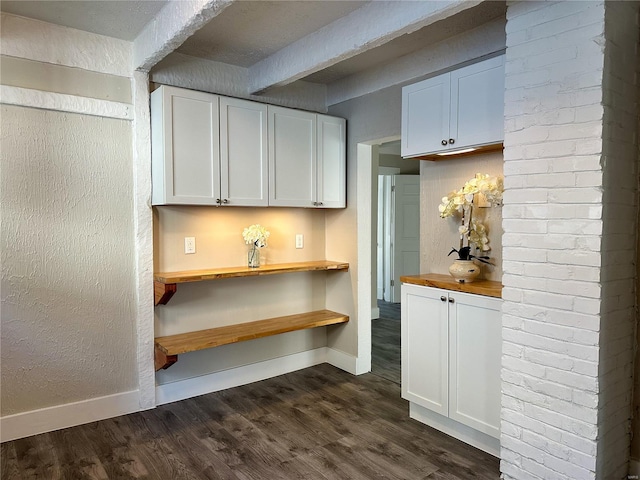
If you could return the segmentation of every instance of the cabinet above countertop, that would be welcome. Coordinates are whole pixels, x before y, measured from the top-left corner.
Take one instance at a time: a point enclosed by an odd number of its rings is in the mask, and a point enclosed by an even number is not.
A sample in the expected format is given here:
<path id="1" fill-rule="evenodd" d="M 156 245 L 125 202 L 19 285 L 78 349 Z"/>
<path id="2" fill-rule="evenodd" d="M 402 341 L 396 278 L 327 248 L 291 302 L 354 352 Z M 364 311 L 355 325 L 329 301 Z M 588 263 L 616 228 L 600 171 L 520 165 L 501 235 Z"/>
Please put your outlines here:
<path id="1" fill-rule="evenodd" d="M 500 55 L 403 87 L 402 95 L 401 155 L 405 158 L 410 158 L 430 160 L 443 160 L 471 152 L 488 151 L 501 149 L 504 135 L 504 55 Z"/>
<path id="2" fill-rule="evenodd" d="M 441 274 L 430 273 L 421 275 L 400 276 L 401 283 L 411 284 L 421 286 L 431 287 L 460 292 L 488 296 L 498 298 L 502 298 L 502 283 L 488 280 L 479 280 L 469 283 L 458 283 L 454 278 L 449 275 Z"/>

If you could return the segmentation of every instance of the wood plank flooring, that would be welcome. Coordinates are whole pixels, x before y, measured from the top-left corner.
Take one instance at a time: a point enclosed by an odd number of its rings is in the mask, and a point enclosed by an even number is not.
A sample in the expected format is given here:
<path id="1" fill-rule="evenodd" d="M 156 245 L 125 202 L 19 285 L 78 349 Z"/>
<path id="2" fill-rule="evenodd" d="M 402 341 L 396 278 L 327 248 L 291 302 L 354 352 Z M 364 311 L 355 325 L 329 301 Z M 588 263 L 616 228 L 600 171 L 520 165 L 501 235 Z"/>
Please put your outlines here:
<path id="1" fill-rule="evenodd" d="M 399 303 L 391 303 L 378 300 L 378 306 L 380 310 L 380 318 L 372 320 L 372 363 L 371 372 L 398 384 L 401 384 L 401 308 Z"/>
<path id="2" fill-rule="evenodd" d="M 356 377 L 326 364 L 263 381 L 162 406 L 155 409 L 5 443 L 1 445 L 0 476 L 3 480 L 52 479 L 187 479 L 270 479 L 341 479 L 463 480 L 499 478 L 499 460 L 409 418 L 407 401 L 400 399 L 400 386 L 372 373 Z"/>

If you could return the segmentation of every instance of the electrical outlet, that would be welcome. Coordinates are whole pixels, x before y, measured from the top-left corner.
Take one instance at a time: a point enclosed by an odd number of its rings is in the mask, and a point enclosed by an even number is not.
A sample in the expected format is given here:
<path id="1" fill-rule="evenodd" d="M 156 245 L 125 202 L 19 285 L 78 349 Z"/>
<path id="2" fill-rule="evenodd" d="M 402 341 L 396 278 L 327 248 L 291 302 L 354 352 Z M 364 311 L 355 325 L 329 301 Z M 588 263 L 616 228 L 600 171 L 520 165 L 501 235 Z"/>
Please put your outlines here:
<path id="1" fill-rule="evenodd" d="M 195 254 L 196 252 L 195 237 L 185 237 L 184 240 L 184 250 L 185 254 Z"/>
<path id="2" fill-rule="evenodd" d="M 304 245 L 304 243 L 303 234 L 296 234 L 295 241 L 295 245 L 296 249 L 302 249 Z"/>

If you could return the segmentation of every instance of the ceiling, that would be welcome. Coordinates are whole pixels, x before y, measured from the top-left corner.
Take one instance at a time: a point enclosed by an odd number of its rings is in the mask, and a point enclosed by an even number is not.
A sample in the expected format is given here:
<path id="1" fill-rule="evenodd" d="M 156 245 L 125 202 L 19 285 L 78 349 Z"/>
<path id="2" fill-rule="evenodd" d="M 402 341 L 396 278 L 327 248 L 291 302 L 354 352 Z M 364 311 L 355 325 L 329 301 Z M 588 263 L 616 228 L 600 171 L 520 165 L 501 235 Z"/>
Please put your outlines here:
<path id="1" fill-rule="evenodd" d="M 366 5 L 369 1 L 321 0 L 274 1 L 270 0 L 242 0 L 234 2 L 187 39 L 176 49 L 178 53 L 243 67 L 250 67 L 300 39 L 313 33 Z M 0 6 L 1 11 L 129 41 L 133 41 L 167 4 L 169 0 L 75 0 L 69 1 L 47 0 L 1 0 Z M 385 63 L 504 15 L 506 10 L 505 1 L 487 1 L 409 34 L 402 35 L 387 42 L 327 66 L 305 77 L 306 81 L 327 84 Z"/>

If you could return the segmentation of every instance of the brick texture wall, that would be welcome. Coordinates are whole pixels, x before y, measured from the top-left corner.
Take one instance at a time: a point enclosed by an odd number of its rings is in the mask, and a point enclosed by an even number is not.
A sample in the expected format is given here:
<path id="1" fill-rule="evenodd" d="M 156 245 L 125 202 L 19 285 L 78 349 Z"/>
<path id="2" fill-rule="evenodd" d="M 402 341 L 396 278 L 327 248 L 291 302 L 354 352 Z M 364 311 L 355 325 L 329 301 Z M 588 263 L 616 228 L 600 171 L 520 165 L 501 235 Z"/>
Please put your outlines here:
<path id="1" fill-rule="evenodd" d="M 634 133 L 636 90 L 634 86 L 636 20 L 637 4 L 593 2 L 516 2 L 508 4 L 505 99 L 505 198 L 503 212 L 503 371 L 501 470 L 505 479 L 567 479 L 622 478 L 628 459 L 631 367 L 633 328 L 633 254 L 636 231 L 637 155 Z"/>
<path id="2" fill-rule="evenodd" d="M 603 219 L 601 281 L 602 288 L 599 375 L 600 384 L 599 395 L 597 478 L 626 478 L 630 442 L 629 425 L 633 371 L 633 356 L 636 320 L 635 316 L 636 240 L 637 235 L 638 153 L 637 137 L 638 119 L 637 101 L 638 97 L 636 75 L 638 71 L 637 47 L 639 34 L 637 2 L 611 2 L 606 4 L 605 19 L 605 46 L 603 86 L 604 117 L 603 122 Z"/>

